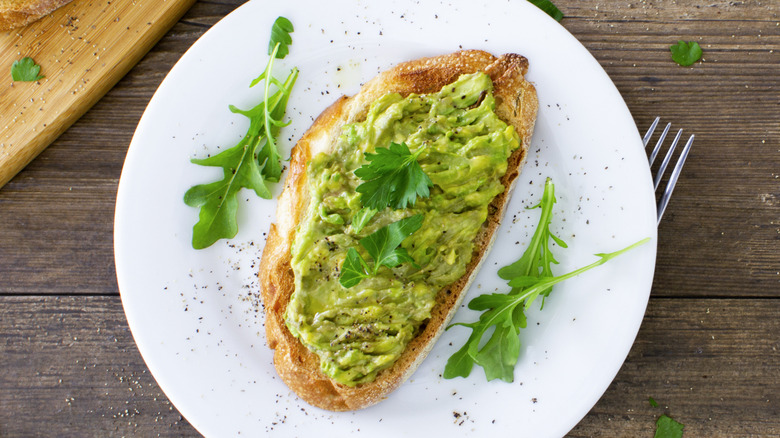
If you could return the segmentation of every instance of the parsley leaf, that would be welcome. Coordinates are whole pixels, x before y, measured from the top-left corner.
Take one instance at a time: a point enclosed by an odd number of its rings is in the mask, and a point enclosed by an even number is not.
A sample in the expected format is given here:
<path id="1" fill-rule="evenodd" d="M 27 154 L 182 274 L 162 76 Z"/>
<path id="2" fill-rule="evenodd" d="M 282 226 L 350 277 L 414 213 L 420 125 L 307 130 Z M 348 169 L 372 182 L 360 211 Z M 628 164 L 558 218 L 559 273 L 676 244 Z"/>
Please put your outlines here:
<path id="1" fill-rule="evenodd" d="M 268 199 L 272 196 L 266 182 L 278 182 L 282 174 L 281 157 L 276 147 L 275 139 L 286 124 L 282 122 L 291 91 L 298 75 L 297 67 L 292 70 L 283 83 L 270 75 L 279 45 L 277 42 L 264 72 L 250 84 L 250 88 L 265 79 L 264 101 L 249 110 L 242 110 L 230 105 L 231 112 L 243 115 L 250 119 L 250 125 L 244 137 L 234 146 L 214 156 L 203 159 L 191 159 L 194 164 L 223 168 L 223 180 L 193 186 L 184 194 L 184 201 L 187 205 L 200 208 L 199 219 L 193 228 L 192 246 L 196 249 L 203 249 L 223 238 L 232 238 L 237 234 L 238 228 L 236 217 L 238 205 L 237 194 L 243 188 L 253 189 L 259 197 Z M 270 94 L 271 83 L 277 88 L 275 94 Z"/>
<path id="2" fill-rule="evenodd" d="M 349 288 L 355 286 L 361 282 L 364 278 L 368 278 L 371 274 L 370 269 L 364 260 L 360 255 L 355 248 L 349 248 L 347 252 L 347 257 L 342 265 L 341 272 L 339 279 L 340 284 L 345 288 Z"/>
<path id="3" fill-rule="evenodd" d="M 339 280 L 342 286 L 346 288 L 352 287 L 358 284 L 364 279 L 376 274 L 381 266 L 395 267 L 405 262 L 410 262 L 416 266 L 412 258 L 405 249 L 399 247 L 404 240 L 420 228 L 425 218 L 421 213 L 398 221 L 381 228 L 375 232 L 359 241 L 360 245 L 365 249 L 374 261 L 373 267 L 369 267 L 354 247 L 347 250 L 347 257 L 343 263 Z"/>
<path id="4" fill-rule="evenodd" d="M 653 438 L 682 438 L 683 434 L 684 425 L 665 415 L 661 415 L 656 422 L 656 430 Z"/>
<path id="5" fill-rule="evenodd" d="M 520 260 L 499 270 L 500 277 L 507 280 L 512 290 L 506 294 L 497 293 L 481 295 L 470 301 L 468 305 L 470 309 L 483 312 L 477 321 L 470 323 L 457 323 L 450 326 L 465 326 L 473 331 L 464 346 L 449 358 L 443 374 L 443 378 L 468 377 L 475 364 L 483 367 L 487 380 L 499 379 L 509 382 L 514 380 L 514 368 L 519 358 L 520 350 L 519 331 L 527 325 L 524 312 L 538 296 L 546 297 L 554 285 L 603 264 L 617 256 L 647 242 L 648 238 L 613 253 L 597 254 L 598 260 L 588 265 L 563 275 L 553 276 L 550 269 L 551 264 L 557 263 L 549 250 L 549 238 L 565 248 L 565 243 L 550 233 L 549 229 L 555 197 L 552 182 L 548 178 L 540 206 L 542 210 L 540 221 L 531 243 Z M 484 337 L 491 327 L 495 329 L 487 342 L 483 342 Z"/>
<path id="6" fill-rule="evenodd" d="M 659 405 L 653 397 L 648 397 L 649 404 L 653 407 L 658 407 Z"/>
<path id="7" fill-rule="evenodd" d="M 360 232 L 365 225 L 371 220 L 378 211 L 372 208 L 368 207 L 364 207 L 355 214 L 352 219 L 351 225 L 354 232 L 356 233 Z"/>
<path id="8" fill-rule="evenodd" d="M 682 66 L 690 66 L 700 59 L 703 51 L 697 42 L 692 42 L 686 43 L 683 41 L 677 41 L 679 42 L 675 45 L 670 46 L 671 56 L 675 62 Z"/>
<path id="9" fill-rule="evenodd" d="M 272 26 L 268 50 L 268 56 L 272 55 L 279 59 L 283 59 L 289 52 L 288 45 L 292 44 L 292 39 L 289 33 L 295 32 L 292 23 L 287 18 L 280 16 L 275 21 Z M 277 51 L 274 55 L 274 50 L 277 45 L 280 45 Z"/>
<path id="10" fill-rule="evenodd" d="M 418 196 L 425 198 L 429 196 L 429 188 L 434 186 L 429 177 L 425 174 L 417 160 L 418 155 L 422 152 L 422 148 L 412 155 L 406 143 L 391 143 L 389 148 L 376 148 L 375 153 L 366 153 L 365 156 L 369 163 L 354 171 L 355 175 L 365 181 L 356 188 L 357 192 L 361 193 L 361 199 L 364 206 L 380 210 L 389 206 L 396 209 L 402 209 L 408 206 L 414 206 Z"/>
<path id="11" fill-rule="evenodd" d="M 11 73 L 13 81 L 32 82 L 45 78 L 45 76 L 39 74 L 41 66 L 35 63 L 33 59 L 29 57 L 25 57 L 20 60 L 14 61 L 11 68 Z"/>
<path id="12" fill-rule="evenodd" d="M 527 0 L 542 10 L 554 19 L 559 22 L 564 18 L 563 13 L 549 0 Z"/>

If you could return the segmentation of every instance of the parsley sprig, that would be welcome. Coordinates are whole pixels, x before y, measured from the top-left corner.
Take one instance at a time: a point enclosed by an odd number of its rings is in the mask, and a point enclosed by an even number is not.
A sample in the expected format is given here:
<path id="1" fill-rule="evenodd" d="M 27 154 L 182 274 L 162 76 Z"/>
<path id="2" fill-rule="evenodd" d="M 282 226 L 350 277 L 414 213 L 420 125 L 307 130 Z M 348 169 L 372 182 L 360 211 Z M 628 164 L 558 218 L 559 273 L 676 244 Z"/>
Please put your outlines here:
<path id="1" fill-rule="evenodd" d="M 288 124 L 283 122 L 290 94 L 298 75 L 298 68 L 293 68 L 283 83 L 271 75 L 274 60 L 283 58 L 288 52 L 287 45 L 292 42 L 289 32 L 293 31 L 292 24 L 285 17 L 279 17 L 274 24 L 271 40 L 273 47 L 270 58 L 263 73 L 251 83 L 250 88 L 264 80 L 264 100 L 252 109 L 242 110 L 232 105 L 228 108 L 231 112 L 246 116 L 251 122 L 245 136 L 234 146 L 212 157 L 190 160 L 195 164 L 223 168 L 223 179 L 215 182 L 193 186 L 184 194 L 184 201 L 187 205 L 200 208 L 199 219 L 193 228 L 192 247 L 198 250 L 208 247 L 220 239 L 234 237 L 238 231 L 236 216 L 238 205 L 237 194 L 243 188 L 251 189 L 260 197 L 270 199 L 272 195 L 266 182 L 278 182 L 282 174 L 281 160 L 276 141 L 282 127 Z M 271 95 L 271 85 L 277 88 Z"/>
<path id="2" fill-rule="evenodd" d="M 365 157 L 369 164 L 365 165 L 354 171 L 355 175 L 365 181 L 357 187 L 356 191 L 361 194 L 361 199 L 364 206 L 377 210 L 381 210 L 388 206 L 397 209 L 401 209 L 415 205 L 417 197 L 427 198 L 430 194 L 429 189 L 433 184 L 428 176 L 422 169 L 417 159 L 424 148 L 418 149 L 415 153 L 411 153 L 406 143 L 397 143 L 391 142 L 389 148 L 376 148 L 374 153 L 366 153 Z"/>
<path id="3" fill-rule="evenodd" d="M 418 230 L 422 225 L 424 217 L 421 213 L 395 222 L 383 227 L 359 241 L 360 245 L 366 250 L 373 260 L 373 266 L 369 266 L 355 248 L 348 248 L 347 256 L 342 266 L 339 282 L 343 287 L 348 288 L 355 286 L 364 279 L 377 274 L 381 266 L 392 268 L 406 262 L 414 263 L 413 259 L 404 248 L 399 247 L 404 240 Z"/>
<path id="4" fill-rule="evenodd" d="M 478 321 L 470 323 L 457 323 L 447 328 L 460 325 L 470 328 L 472 332 L 464 346 L 449 358 L 443 374 L 443 378 L 468 377 L 475 364 L 484 368 L 487 380 L 501 379 L 511 383 L 514 378 L 514 368 L 519 358 L 520 350 L 519 330 L 526 327 L 525 311 L 538 296 L 546 297 L 554 285 L 601 265 L 618 256 L 634 248 L 647 242 L 649 238 L 644 239 L 618 251 L 596 254 L 599 260 L 561 276 L 552 276 L 550 265 L 556 262 L 549 249 L 549 238 L 565 248 L 565 243 L 548 231 L 552 215 L 552 208 L 555 202 L 554 186 L 548 178 L 540 206 L 542 210 L 540 221 L 531 243 L 519 261 L 500 269 L 499 275 L 508 281 L 511 291 L 506 294 L 495 293 L 478 296 L 469 302 L 468 307 L 473 310 L 483 311 Z M 484 345 L 482 341 L 491 326 L 495 330 Z"/>
<path id="5" fill-rule="evenodd" d="M 406 144 L 391 142 L 388 148 L 376 148 L 374 153 L 364 153 L 368 163 L 355 170 L 355 175 L 365 181 L 356 187 L 364 207 L 353 216 L 351 225 L 354 232 L 359 232 L 381 210 L 386 208 L 401 209 L 415 205 L 417 198 L 430 196 L 429 188 L 434 185 L 417 160 L 423 148 L 412 154 Z M 369 266 L 354 247 L 348 249 L 339 279 L 340 284 L 346 288 L 354 287 L 366 278 L 376 275 L 381 266 L 395 267 L 405 262 L 415 263 L 405 249 L 399 247 L 402 242 L 421 227 L 424 217 L 421 213 L 387 225 L 359 241 L 374 261 L 373 268 Z"/>

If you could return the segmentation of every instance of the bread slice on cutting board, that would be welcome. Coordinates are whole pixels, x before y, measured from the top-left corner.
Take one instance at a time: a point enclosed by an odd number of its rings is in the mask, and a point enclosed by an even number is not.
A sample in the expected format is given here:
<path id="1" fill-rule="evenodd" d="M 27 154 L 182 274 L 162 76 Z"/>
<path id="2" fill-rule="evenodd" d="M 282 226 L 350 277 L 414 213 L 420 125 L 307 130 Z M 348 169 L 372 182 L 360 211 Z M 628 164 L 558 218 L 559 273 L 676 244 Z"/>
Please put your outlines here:
<path id="1" fill-rule="evenodd" d="M 26 25 L 39 19 L 60 7 L 71 2 L 73 0 L 0 0 L 0 30 L 8 30 Z"/>

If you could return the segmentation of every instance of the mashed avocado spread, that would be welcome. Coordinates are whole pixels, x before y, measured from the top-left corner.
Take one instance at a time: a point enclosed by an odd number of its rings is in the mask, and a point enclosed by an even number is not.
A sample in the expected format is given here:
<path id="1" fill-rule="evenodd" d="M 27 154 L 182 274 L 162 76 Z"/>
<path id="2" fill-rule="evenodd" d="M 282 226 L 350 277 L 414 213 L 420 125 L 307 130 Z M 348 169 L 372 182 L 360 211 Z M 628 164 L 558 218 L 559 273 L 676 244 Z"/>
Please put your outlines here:
<path id="1" fill-rule="evenodd" d="M 292 266 L 295 278 L 295 289 L 285 313 L 286 324 L 294 336 L 320 357 L 322 373 L 339 382 L 351 386 L 374 380 L 378 372 L 392 366 L 430 315 L 438 292 L 464 275 L 466 266 L 471 259 L 476 235 L 487 217 L 489 203 L 505 189 L 499 180 L 507 170 L 507 158 L 521 143 L 514 129 L 496 117 L 491 79 L 482 72 L 463 76 L 437 93 L 404 97 L 389 93 L 372 104 L 365 121 L 345 126 L 334 152 L 313 157 L 308 166 L 310 202 L 297 232 L 292 249 Z M 352 172 L 366 163 L 364 152 L 373 153 L 377 147 L 388 147 L 391 142 L 406 143 L 412 154 L 423 148 L 417 160 L 434 185 L 428 198 L 418 198 L 414 207 L 398 210 L 387 208 L 377 213 L 359 233 L 351 225 L 354 215 L 364 207 L 355 188 L 363 182 Z M 401 244 L 420 268 L 406 262 L 395 268 L 381 267 L 379 273 L 350 288 L 344 288 L 339 282 L 340 270 L 349 248 L 356 248 L 364 258 L 367 252 L 357 243 L 360 239 L 391 223 L 416 214 L 425 215 L 422 227 Z"/>

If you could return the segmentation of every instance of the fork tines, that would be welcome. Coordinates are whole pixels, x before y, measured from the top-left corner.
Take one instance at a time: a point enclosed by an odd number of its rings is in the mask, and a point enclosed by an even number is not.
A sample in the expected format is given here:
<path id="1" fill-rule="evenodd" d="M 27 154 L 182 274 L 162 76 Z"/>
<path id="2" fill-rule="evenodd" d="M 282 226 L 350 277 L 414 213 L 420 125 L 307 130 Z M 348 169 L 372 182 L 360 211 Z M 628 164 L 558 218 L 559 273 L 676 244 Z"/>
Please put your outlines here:
<path id="1" fill-rule="evenodd" d="M 657 204 L 657 217 L 659 224 L 678 179 L 683 166 L 686 160 L 694 139 L 694 135 L 691 135 L 679 155 L 675 165 Z M 684 130 L 680 129 L 675 136 L 663 160 L 658 168 L 654 177 L 654 189 L 657 191 L 662 178 L 671 159 Z M 652 166 L 671 128 L 671 123 L 667 123 L 649 156 L 649 165 Z M 656 117 L 647 132 L 643 137 L 643 143 L 646 148 L 660 121 L 660 117 Z"/>

